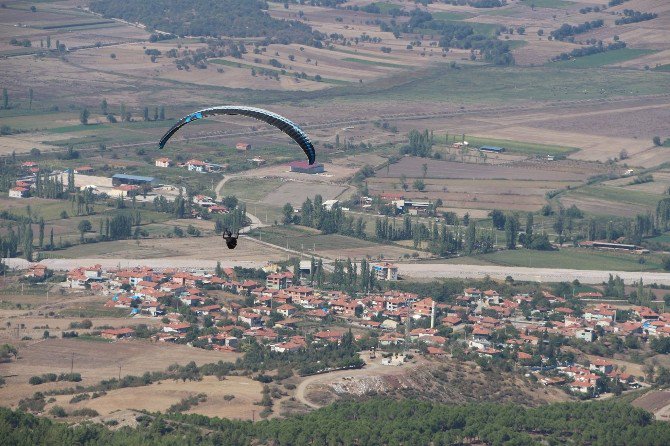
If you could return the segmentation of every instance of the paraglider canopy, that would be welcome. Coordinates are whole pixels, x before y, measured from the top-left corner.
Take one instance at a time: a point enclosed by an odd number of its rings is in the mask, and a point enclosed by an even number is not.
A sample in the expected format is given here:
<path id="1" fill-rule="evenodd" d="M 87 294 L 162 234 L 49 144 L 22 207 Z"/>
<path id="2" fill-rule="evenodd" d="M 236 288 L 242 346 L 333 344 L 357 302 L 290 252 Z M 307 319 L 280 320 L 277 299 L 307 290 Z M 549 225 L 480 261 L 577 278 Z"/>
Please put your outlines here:
<path id="1" fill-rule="evenodd" d="M 251 117 L 267 123 L 277 128 L 285 133 L 289 136 L 300 146 L 307 156 L 310 165 L 315 163 L 315 150 L 307 135 L 295 124 L 283 116 L 274 113 L 260 108 L 240 106 L 218 106 L 200 110 L 190 114 L 179 120 L 161 139 L 159 143 L 159 148 L 162 149 L 170 138 L 182 127 L 192 121 L 206 117 L 220 114 L 225 115 L 241 115 Z"/>

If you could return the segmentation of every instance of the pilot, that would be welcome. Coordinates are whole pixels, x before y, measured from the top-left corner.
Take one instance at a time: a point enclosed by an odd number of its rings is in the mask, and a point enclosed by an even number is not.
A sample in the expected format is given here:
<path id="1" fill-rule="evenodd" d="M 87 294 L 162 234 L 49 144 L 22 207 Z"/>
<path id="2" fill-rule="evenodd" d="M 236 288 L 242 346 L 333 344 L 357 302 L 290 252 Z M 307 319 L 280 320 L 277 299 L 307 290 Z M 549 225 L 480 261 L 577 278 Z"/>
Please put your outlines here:
<path id="1" fill-rule="evenodd" d="M 223 233 L 223 239 L 225 240 L 226 244 L 229 249 L 235 249 L 237 245 L 237 240 L 239 236 L 239 234 L 238 234 L 234 236 L 233 235 L 231 231 L 227 229 L 225 229 Z"/>

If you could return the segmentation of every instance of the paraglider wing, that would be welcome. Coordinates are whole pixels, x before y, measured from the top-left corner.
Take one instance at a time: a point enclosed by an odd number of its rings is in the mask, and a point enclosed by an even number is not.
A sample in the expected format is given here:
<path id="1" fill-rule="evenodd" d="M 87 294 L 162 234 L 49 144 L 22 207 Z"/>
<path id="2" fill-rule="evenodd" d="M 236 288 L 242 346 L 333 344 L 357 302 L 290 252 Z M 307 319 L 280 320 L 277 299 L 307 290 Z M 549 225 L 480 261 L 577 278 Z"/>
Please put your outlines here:
<path id="1" fill-rule="evenodd" d="M 311 166 L 315 161 L 315 150 L 307 135 L 295 124 L 286 118 L 282 116 L 269 111 L 258 108 L 239 106 L 218 106 L 197 111 L 179 120 L 161 139 L 159 143 L 159 148 L 162 149 L 170 138 L 182 127 L 192 121 L 215 115 L 241 115 L 251 117 L 267 123 L 281 130 L 293 139 L 303 150 L 307 156 Z"/>

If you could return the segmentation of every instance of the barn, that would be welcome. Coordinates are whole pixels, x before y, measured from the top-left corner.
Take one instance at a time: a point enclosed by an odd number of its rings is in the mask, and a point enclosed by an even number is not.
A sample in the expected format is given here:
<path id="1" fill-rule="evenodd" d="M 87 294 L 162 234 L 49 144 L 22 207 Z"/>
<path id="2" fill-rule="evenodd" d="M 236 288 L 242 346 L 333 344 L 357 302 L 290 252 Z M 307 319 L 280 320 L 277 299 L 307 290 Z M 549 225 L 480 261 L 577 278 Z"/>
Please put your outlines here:
<path id="1" fill-rule="evenodd" d="M 142 176 L 121 174 L 116 174 L 112 176 L 112 182 L 113 186 L 130 185 L 136 185 L 140 186 L 145 185 L 151 185 L 155 183 L 155 178 Z"/>
<path id="2" fill-rule="evenodd" d="M 311 165 L 306 161 L 296 161 L 289 164 L 291 172 L 305 173 L 310 174 L 314 174 L 321 173 L 325 172 L 324 165 L 320 163 L 315 163 Z"/>
<path id="3" fill-rule="evenodd" d="M 482 146 L 478 149 L 483 152 L 497 153 L 501 153 L 505 151 L 505 147 L 489 146 Z"/>

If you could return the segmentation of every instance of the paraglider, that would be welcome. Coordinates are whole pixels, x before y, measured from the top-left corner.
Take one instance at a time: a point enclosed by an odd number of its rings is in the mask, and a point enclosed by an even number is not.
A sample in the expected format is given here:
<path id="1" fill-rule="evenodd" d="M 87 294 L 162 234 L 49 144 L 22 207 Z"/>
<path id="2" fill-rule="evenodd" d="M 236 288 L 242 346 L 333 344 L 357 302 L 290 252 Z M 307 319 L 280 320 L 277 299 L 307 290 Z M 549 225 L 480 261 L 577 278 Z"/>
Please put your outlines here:
<path id="1" fill-rule="evenodd" d="M 159 149 L 163 149 L 168 141 L 180 128 L 189 123 L 196 120 L 211 116 L 220 115 L 240 115 L 254 118 L 276 127 L 294 140 L 302 149 L 306 155 L 310 165 L 315 163 L 315 150 L 309 138 L 297 125 L 281 115 L 260 108 L 241 106 L 217 106 L 200 110 L 192 113 L 184 117 L 171 127 L 169 131 L 162 137 L 159 143 Z M 226 244 L 229 249 L 236 249 L 239 233 L 234 234 L 226 228 L 223 233 L 223 238 Z"/>
<path id="2" fill-rule="evenodd" d="M 159 143 L 159 148 L 162 149 L 170 138 L 182 127 L 190 122 L 210 116 L 219 115 L 241 115 L 251 117 L 267 123 L 279 129 L 292 138 L 302 149 L 307 156 L 310 165 L 315 163 L 315 150 L 307 135 L 295 124 L 283 116 L 274 113 L 260 108 L 240 106 L 217 106 L 203 109 L 190 114 L 179 120 L 161 139 Z"/>
<path id="3" fill-rule="evenodd" d="M 225 229 L 223 233 L 223 238 L 225 241 L 228 248 L 229 249 L 234 249 L 237 245 L 237 240 L 239 236 L 239 234 L 233 235 L 231 231 L 227 229 Z"/>

